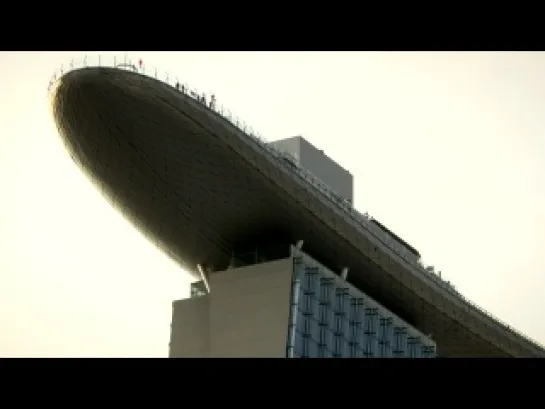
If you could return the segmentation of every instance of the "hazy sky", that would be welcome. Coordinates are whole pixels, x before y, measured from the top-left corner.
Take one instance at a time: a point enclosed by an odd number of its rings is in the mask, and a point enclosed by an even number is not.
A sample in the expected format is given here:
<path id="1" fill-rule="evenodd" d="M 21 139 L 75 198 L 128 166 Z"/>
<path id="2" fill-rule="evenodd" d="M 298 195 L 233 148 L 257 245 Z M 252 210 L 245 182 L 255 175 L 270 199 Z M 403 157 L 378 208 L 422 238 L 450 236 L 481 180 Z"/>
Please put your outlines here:
<path id="1" fill-rule="evenodd" d="M 141 53 L 131 52 L 129 56 L 166 71 L 204 92 L 215 92 L 217 99 L 269 140 L 300 134 L 352 172 L 355 179 L 355 207 L 371 214 L 419 250 L 426 262 L 435 265 L 464 295 L 529 336 L 545 344 L 544 300 L 545 276 L 545 53 L 524 53 Z M 189 295 L 189 276 L 149 243 L 105 201 L 71 161 L 58 138 L 45 90 L 54 71 L 84 53 L 4 53 L 0 53 L 0 180 L 2 192 L 0 219 L 0 356 L 168 356 L 171 301 Z"/>

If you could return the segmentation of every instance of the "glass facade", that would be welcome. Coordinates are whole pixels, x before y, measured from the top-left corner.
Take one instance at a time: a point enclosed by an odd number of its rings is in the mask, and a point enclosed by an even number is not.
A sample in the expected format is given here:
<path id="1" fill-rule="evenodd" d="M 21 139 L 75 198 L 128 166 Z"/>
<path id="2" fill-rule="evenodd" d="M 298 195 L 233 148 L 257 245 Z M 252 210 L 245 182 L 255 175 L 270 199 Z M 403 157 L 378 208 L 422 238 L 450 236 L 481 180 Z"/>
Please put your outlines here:
<path id="1" fill-rule="evenodd" d="M 206 289 L 206 287 L 204 281 L 199 281 L 197 282 L 191 283 L 190 288 L 190 292 L 191 298 L 200 297 L 205 295 L 208 293 Z"/>
<path id="2" fill-rule="evenodd" d="M 292 280 L 291 313 L 287 353 L 288 357 L 312 358 L 317 357 L 337 357 L 374 358 L 385 357 L 428 358 L 435 357 L 436 352 L 435 343 L 414 329 L 376 302 L 329 270 L 320 265 L 304 253 L 298 251 L 294 258 L 294 270 Z"/>

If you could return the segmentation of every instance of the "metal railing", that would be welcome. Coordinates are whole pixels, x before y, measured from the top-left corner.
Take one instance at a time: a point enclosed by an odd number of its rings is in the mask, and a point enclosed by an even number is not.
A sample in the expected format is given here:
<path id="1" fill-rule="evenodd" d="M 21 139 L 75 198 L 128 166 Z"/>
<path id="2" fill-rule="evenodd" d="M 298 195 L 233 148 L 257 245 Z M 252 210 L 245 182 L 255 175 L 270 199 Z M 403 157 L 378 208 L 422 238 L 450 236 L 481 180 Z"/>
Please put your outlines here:
<path id="1" fill-rule="evenodd" d="M 178 77 L 170 75 L 168 71 L 158 69 L 145 63 L 139 64 L 140 60 L 124 55 L 88 55 L 81 58 L 72 60 L 67 64 L 63 65 L 52 75 L 48 88 L 48 94 L 52 91 L 57 81 L 68 72 L 84 68 L 107 67 L 131 71 L 159 80 L 167 84 L 206 106 L 229 122 L 257 144 L 269 156 L 301 179 L 313 186 L 319 192 L 331 203 L 341 210 L 367 232 L 373 240 L 378 242 L 389 251 L 394 258 L 400 259 L 409 266 L 410 270 L 425 277 L 440 286 L 450 294 L 505 327 L 508 331 L 541 349 L 545 348 L 538 343 L 512 328 L 507 324 L 463 296 L 447 281 L 427 270 L 417 257 L 389 234 L 373 223 L 371 218 L 367 213 L 363 214 L 358 211 L 347 201 L 340 197 L 330 188 L 309 171 L 299 166 L 290 155 L 280 151 L 265 141 L 264 137 L 222 105 L 211 105 L 207 100 L 203 103 L 201 99 L 204 94 L 182 82 Z"/>

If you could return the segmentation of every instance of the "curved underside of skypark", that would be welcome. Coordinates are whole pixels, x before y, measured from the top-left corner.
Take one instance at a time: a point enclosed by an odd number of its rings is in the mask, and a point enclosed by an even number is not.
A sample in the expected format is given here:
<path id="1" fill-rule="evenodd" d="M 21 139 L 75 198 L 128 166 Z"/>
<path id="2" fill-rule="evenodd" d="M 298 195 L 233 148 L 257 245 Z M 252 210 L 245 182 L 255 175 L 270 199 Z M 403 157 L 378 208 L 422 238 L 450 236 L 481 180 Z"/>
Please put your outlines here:
<path id="1" fill-rule="evenodd" d="M 54 116 L 61 135 L 72 157 L 94 181 L 108 199 L 139 229 L 185 269 L 195 272 L 198 263 L 212 272 L 227 268 L 233 251 L 250 243 L 269 241 L 288 244 L 304 239 L 304 251 L 339 273 L 344 266 L 349 268 L 349 281 L 426 334 L 431 334 L 437 343 L 439 356 L 545 356 L 543 349 L 517 334 L 450 293 L 383 246 L 306 181 L 295 176 L 289 166 L 263 150 L 260 145 L 218 114 L 168 85 L 137 73 L 113 68 L 85 68 L 64 74 L 53 92 Z"/>

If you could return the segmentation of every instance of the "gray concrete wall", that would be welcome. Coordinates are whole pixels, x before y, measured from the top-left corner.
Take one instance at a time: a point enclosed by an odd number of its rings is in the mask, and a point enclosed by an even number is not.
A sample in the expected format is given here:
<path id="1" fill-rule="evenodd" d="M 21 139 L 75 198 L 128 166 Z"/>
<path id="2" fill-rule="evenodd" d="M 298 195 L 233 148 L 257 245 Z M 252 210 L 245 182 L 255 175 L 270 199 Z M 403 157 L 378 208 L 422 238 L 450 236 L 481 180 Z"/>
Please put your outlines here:
<path id="1" fill-rule="evenodd" d="M 293 269 L 292 258 L 225 271 L 211 276 L 210 285 L 212 293 L 211 302 L 211 328 L 210 357 L 286 357 L 286 352 L 290 307 L 291 280 Z"/>
<path id="2" fill-rule="evenodd" d="M 210 295 L 200 297 L 181 300 L 173 302 L 173 311 L 171 327 L 171 335 L 169 357 L 202 357 L 207 356 L 209 348 L 210 313 Z"/>
<path id="3" fill-rule="evenodd" d="M 277 141 L 271 142 L 270 144 L 280 151 L 288 153 L 292 155 L 296 160 L 299 164 L 300 158 L 300 137 L 289 137 L 291 138 L 284 139 Z"/>
<path id="4" fill-rule="evenodd" d="M 171 357 L 286 357 L 286 352 L 290 307 L 291 281 L 293 270 L 293 260 L 290 258 L 281 260 L 228 270 L 212 274 L 209 278 L 211 293 L 203 297 L 175 302 L 173 314 L 171 334 Z"/>
<path id="5" fill-rule="evenodd" d="M 302 137 L 297 136 L 273 142 L 270 144 L 281 151 L 289 153 L 296 159 L 300 166 L 309 171 L 327 185 L 340 196 L 353 202 L 353 175 L 329 157 L 321 150 L 318 149 Z"/>
<path id="6" fill-rule="evenodd" d="M 316 148 L 303 138 L 301 138 L 300 145 L 300 165 L 307 169 L 335 191 L 336 193 L 353 203 L 353 175 L 330 158 L 322 151 Z"/>

